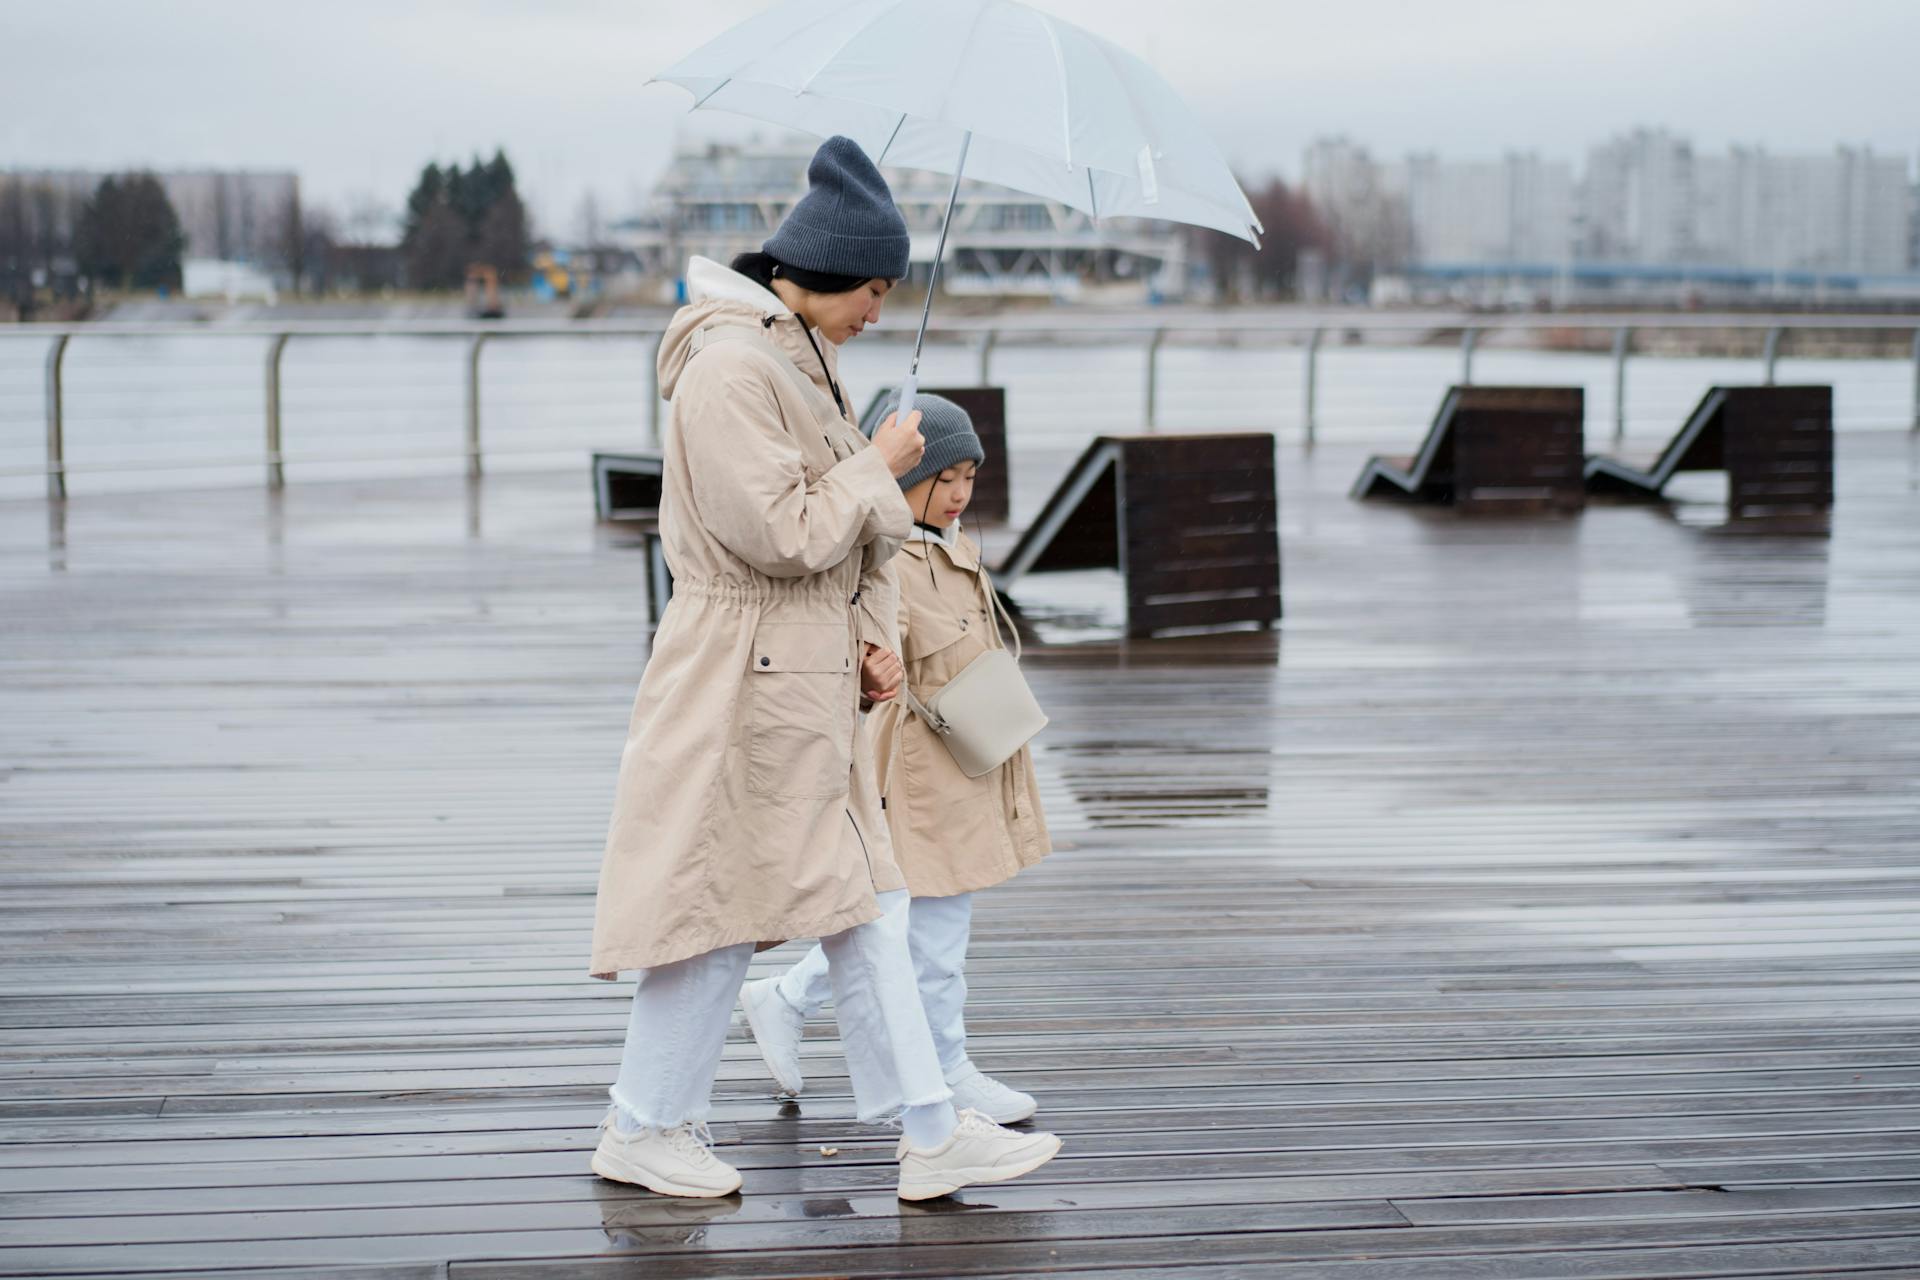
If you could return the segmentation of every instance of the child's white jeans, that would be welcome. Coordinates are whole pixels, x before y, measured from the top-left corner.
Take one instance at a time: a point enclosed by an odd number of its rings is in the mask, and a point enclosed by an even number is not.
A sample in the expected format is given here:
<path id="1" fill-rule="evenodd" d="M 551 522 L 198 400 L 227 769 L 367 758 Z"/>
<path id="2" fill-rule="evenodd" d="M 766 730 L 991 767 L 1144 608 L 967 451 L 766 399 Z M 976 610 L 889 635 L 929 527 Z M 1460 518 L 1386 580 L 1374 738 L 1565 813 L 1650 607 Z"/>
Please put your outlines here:
<path id="1" fill-rule="evenodd" d="M 835 1005 L 858 1114 L 862 1121 L 879 1122 L 908 1108 L 943 1103 L 951 1098 L 910 967 L 908 895 L 904 889 L 878 895 L 883 917 L 823 939 L 814 950 L 831 960 L 829 991 Z M 754 948 L 746 942 L 640 972 L 618 1075 L 610 1091 L 622 1129 L 665 1128 L 706 1119 L 731 1015 Z"/>
<path id="2" fill-rule="evenodd" d="M 952 1080 L 969 1068 L 964 1013 L 967 990 L 965 966 L 970 934 L 972 894 L 912 899 L 908 942 L 920 997 L 945 1079 Z M 818 945 L 781 977 L 777 990 L 791 1006 L 809 1016 L 815 1015 L 835 998 L 834 957 Z"/>

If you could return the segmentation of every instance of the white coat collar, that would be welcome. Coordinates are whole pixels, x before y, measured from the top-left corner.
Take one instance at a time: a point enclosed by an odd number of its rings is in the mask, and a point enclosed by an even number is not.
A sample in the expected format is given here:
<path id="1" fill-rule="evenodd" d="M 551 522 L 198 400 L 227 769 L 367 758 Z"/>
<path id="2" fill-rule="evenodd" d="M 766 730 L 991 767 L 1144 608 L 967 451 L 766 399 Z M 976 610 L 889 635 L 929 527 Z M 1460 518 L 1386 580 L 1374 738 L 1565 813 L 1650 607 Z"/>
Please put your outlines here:
<path id="1" fill-rule="evenodd" d="M 739 303 L 750 307 L 760 314 L 783 317 L 793 314 L 772 290 L 716 261 L 696 254 L 690 261 L 686 274 L 689 303 L 728 302 Z"/>

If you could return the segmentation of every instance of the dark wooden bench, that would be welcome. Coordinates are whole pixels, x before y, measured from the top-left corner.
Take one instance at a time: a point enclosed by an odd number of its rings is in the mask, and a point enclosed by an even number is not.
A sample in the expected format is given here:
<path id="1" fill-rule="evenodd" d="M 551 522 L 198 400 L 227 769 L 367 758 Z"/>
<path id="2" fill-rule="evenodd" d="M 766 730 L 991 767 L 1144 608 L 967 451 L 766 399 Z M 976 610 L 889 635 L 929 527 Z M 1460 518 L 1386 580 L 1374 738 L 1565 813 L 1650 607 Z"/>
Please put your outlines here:
<path id="1" fill-rule="evenodd" d="M 968 413 L 984 446 L 988 461 L 979 472 L 966 519 L 975 524 L 1005 523 L 1010 515 L 1010 460 L 1006 432 L 1006 394 L 1003 387 L 926 387 L 921 390 L 953 401 Z M 861 429 L 869 434 L 877 427 L 884 408 L 898 388 L 884 387 L 871 399 L 860 419 Z"/>
<path id="2" fill-rule="evenodd" d="M 1282 617 L 1274 439 L 1269 433 L 1098 437 L 1079 457 L 997 571 L 999 587 L 1008 593 L 1026 574 L 1094 568 L 1118 568 L 1125 582 L 1128 634 L 1143 637 L 1159 631 L 1251 622 L 1270 626 Z"/>
<path id="3" fill-rule="evenodd" d="M 1574 387 L 1454 386 L 1448 390 L 1418 453 L 1410 457 L 1373 456 L 1363 468 L 1351 491 L 1354 498 L 1391 497 L 1446 503 L 1466 512 L 1576 510 L 1584 505 L 1584 390 Z"/>
<path id="4" fill-rule="evenodd" d="M 1590 494 L 1657 500 L 1676 472 L 1724 470 L 1728 477 L 1728 516 L 1735 520 L 1825 513 L 1833 504 L 1832 390 L 1830 386 L 1717 386 L 1710 388 L 1663 451 L 1648 467 L 1638 467 L 1615 457 L 1595 456 L 1585 462 L 1585 485 Z"/>
<path id="5" fill-rule="evenodd" d="M 658 450 L 615 453 L 593 453 L 592 470 L 597 518 L 602 521 L 657 521 L 663 487 L 663 456 Z"/>

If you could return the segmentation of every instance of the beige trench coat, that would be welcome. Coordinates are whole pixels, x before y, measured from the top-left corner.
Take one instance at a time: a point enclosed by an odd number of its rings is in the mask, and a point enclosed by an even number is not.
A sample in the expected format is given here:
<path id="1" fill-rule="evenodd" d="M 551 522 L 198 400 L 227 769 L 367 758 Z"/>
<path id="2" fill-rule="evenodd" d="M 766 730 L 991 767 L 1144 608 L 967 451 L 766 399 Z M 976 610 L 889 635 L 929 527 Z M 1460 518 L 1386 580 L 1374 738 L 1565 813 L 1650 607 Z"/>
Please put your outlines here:
<path id="1" fill-rule="evenodd" d="M 875 893 L 903 886 L 880 811 L 868 741 L 859 724 L 859 670 L 863 639 L 897 649 L 897 597 L 887 564 L 912 526 L 910 512 L 884 459 L 834 406 L 821 364 L 798 319 L 770 291 L 716 263 L 696 258 L 689 272 L 691 302 L 677 313 L 659 351 L 659 384 L 674 408 L 665 439 L 660 538 L 675 583 L 633 706 L 599 880 L 590 970 L 596 977 L 669 963 L 733 944 L 826 936 L 879 917 Z M 837 351 L 815 334 L 821 353 L 832 364 Z"/>
<path id="2" fill-rule="evenodd" d="M 898 699 L 881 705 L 868 721 L 894 850 L 914 897 L 940 897 L 975 891 L 1003 882 L 1045 857 L 1051 848 L 1028 747 L 982 778 L 966 777 L 925 721 Z M 894 565 L 899 588 L 901 644 L 910 689 L 924 703 L 988 647 L 1003 647 L 995 632 L 988 582 L 979 572 L 979 549 L 957 530 L 954 545 L 914 538 Z"/>

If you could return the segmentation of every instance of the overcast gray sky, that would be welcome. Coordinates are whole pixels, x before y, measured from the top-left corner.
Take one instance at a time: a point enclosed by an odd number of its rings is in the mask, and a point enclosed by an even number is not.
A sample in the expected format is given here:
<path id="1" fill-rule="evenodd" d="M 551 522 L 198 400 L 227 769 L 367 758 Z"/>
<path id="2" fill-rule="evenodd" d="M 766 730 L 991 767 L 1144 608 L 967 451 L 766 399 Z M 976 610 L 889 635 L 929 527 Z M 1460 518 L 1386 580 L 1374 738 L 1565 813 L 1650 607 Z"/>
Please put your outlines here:
<path id="1" fill-rule="evenodd" d="M 543 230 L 569 232 L 584 192 L 595 191 L 606 214 L 625 212 L 666 161 L 677 130 L 750 129 L 706 113 L 687 122 L 688 95 L 646 77 L 768 1 L 761 0 L 0 0 L 0 167 L 232 166 L 294 168 L 309 201 L 342 209 L 369 199 L 397 208 L 422 163 L 507 147 Z M 1101 0 L 1044 0 L 1043 7 L 1143 54 L 1185 95 L 1244 173 L 1297 175 L 1303 146 L 1319 134 L 1346 133 L 1390 157 L 1418 148 L 1466 158 L 1518 147 L 1576 160 L 1590 143 L 1637 124 L 1665 125 L 1710 148 L 1745 140 L 1783 151 L 1827 151 L 1842 140 L 1912 157 L 1920 147 L 1920 0 Z"/>

